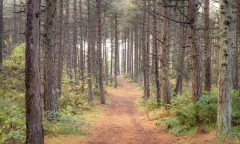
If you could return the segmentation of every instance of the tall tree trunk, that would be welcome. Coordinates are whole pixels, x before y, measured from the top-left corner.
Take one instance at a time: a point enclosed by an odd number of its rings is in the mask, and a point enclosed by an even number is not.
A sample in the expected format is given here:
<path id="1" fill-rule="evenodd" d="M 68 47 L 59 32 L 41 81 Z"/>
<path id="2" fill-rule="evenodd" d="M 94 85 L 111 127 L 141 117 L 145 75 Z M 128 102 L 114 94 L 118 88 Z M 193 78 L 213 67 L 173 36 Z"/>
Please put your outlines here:
<path id="1" fill-rule="evenodd" d="M 233 75 L 234 73 L 233 78 L 233 88 L 236 90 L 240 89 L 239 88 L 239 75 L 238 77 L 239 73 L 239 57 L 240 51 L 239 53 L 240 42 L 239 38 L 240 40 L 240 1 L 238 0 L 236 0 L 237 4 L 237 18 L 236 22 L 237 20 L 236 25 L 237 25 L 236 28 L 236 47 L 234 53 L 234 62 L 233 71 L 234 69 Z"/>
<path id="2" fill-rule="evenodd" d="M 139 50 L 138 45 L 138 24 L 139 26 L 138 21 L 136 17 L 135 35 L 135 50 L 134 55 L 135 53 L 134 60 L 134 78 L 135 82 L 138 82 L 138 78 L 139 74 L 138 65 L 139 60 L 138 59 L 138 48 Z"/>
<path id="3" fill-rule="evenodd" d="M 77 0 L 74 0 L 74 8 L 73 17 L 74 21 L 73 26 L 73 60 L 74 70 L 74 74 L 75 84 L 79 83 L 78 82 L 78 78 L 77 74 L 78 76 L 77 69 L 77 57 L 78 53 L 77 46 Z"/>
<path id="4" fill-rule="evenodd" d="M 148 41 L 146 40 L 148 36 L 147 29 L 148 29 L 146 20 L 147 16 L 146 17 L 146 12 L 144 12 L 142 28 L 142 58 L 143 66 L 142 64 L 143 70 L 143 75 L 144 91 L 144 96 L 145 98 L 149 98 L 150 94 L 149 84 L 148 73 L 148 62 L 149 64 L 148 57 L 148 48 L 147 43 Z M 148 8 L 146 6 L 147 2 L 146 0 L 143 1 L 144 8 Z"/>
<path id="5" fill-rule="evenodd" d="M 87 1 L 87 10 L 88 14 L 87 23 L 87 29 L 88 45 L 88 56 L 87 54 L 88 58 L 87 56 L 88 69 L 87 67 L 88 75 L 87 79 L 88 83 L 88 102 L 92 102 L 93 98 L 92 91 L 92 67 L 91 63 L 92 65 L 91 60 L 92 58 L 91 55 L 92 57 L 91 52 L 92 52 L 91 47 L 91 37 L 90 32 L 91 34 L 90 29 L 91 31 L 90 26 L 90 1 Z"/>
<path id="6" fill-rule="evenodd" d="M 157 41 L 157 19 L 154 15 L 153 20 L 153 44 L 154 56 L 153 54 L 154 60 L 153 58 L 154 62 L 154 64 L 155 68 L 154 66 L 155 78 L 156 90 L 156 94 L 157 102 L 160 102 L 160 87 L 159 72 L 159 67 L 158 69 L 159 63 L 158 58 L 159 52 L 157 46 L 158 46 Z M 154 7 L 153 12 L 156 13 L 156 0 L 153 0 L 153 5 Z"/>
<path id="7" fill-rule="evenodd" d="M 26 34 L 26 58 L 25 77 L 26 93 L 25 97 L 26 103 L 26 143 L 29 144 L 43 144 L 44 142 L 43 130 L 42 119 L 42 111 L 41 104 L 40 87 L 41 83 L 40 76 L 40 9 L 41 1 L 39 0 L 28 0 L 27 3 L 27 11 Z"/>
<path id="8" fill-rule="evenodd" d="M 85 68 L 84 55 L 83 39 L 84 36 L 83 35 L 82 16 L 82 12 L 83 14 L 82 9 L 82 0 L 79 0 L 80 17 L 80 23 L 79 21 L 80 27 L 80 79 L 82 82 L 81 88 L 83 92 L 84 90 L 84 86 L 85 82 L 84 73 Z"/>
<path id="9" fill-rule="evenodd" d="M 162 28 L 162 36 L 161 38 L 162 46 L 160 59 L 161 71 L 162 89 L 162 94 L 164 102 L 165 109 L 166 107 L 167 109 L 168 104 L 170 104 L 171 96 L 170 86 L 168 78 L 168 58 L 167 53 L 168 55 L 167 49 L 170 47 L 167 44 L 168 40 L 167 39 L 167 19 L 168 15 L 167 4 L 166 0 L 164 2 L 164 6 L 162 8 L 162 13 L 164 17 L 163 19 Z"/>
<path id="10" fill-rule="evenodd" d="M 106 85 L 108 85 L 108 72 L 109 72 L 108 68 L 109 70 L 108 66 L 109 68 L 108 63 L 108 54 L 107 39 L 107 34 L 106 27 L 104 27 L 104 39 L 103 43 L 105 52 L 104 56 L 105 54 L 105 60 L 104 58 L 105 64 L 105 77 Z M 102 23 L 106 24 L 106 13 L 104 10 L 104 22 Z M 106 2 L 107 4 L 107 1 Z"/>
<path id="11" fill-rule="evenodd" d="M 204 62 L 205 68 L 205 77 L 204 86 L 204 90 L 210 92 L 211 90 L 211 54 L 210 37 L 210 33 L 209 28 L 210 24 L 209 13 L 209 0 L 204 0 L 204 22 L 205 26 L 204 31 L 204 42 L 205 58 L 204 60 L 205 64 Z"/>
<path id="12" fill-rule="evenodd" d="M 220 36 L 220 63 L 219 78 L 218 83 L 219 81 L 218 98 L 218 106 L 217 127 L 217 136 L 220 138 L 229 134 L 230 133 L 231 125 L 231 108 L 232 110 L 231 101 L 232 79 L 232 48 L 233 43 L 232 32 L 232 14 L 233 16 L 232 9 L 232 0 L 220 0 L 220 31 L 221 31 Z"/>
<path id="13" fill-rule="evenodd" d="M 131 71 L 131 75 L 132 79 L 134 79 L 133 74 L 134 74 L 133 67 L 133 47 L 134 43 L 133 42 L 133 36 L 134 30 L 135 29 L 131 28 L 131 44 L 130 57 L 130 61 Z"/>
<path id="14" fill-rule="evenodd" d="M 14 13 L 14 19 L 13 34 L 13 45 L 16 45 L 18 41 L 17 38 L 18 40 L 17 36 L 18 38 L 18 34 L 17 21 L 16 6 L 16 0 L 13 0 L 13 5 L 14 11 L 13 9 Z M 12 50 L 11 51 L 12 53 Z"/>
<path id="15" fill-rule="evenodd" d="M 118 23 L 117 14 L 116 12 L 114 17 L 115 21 L 115 61 L 114 65 L 115 63 L 114 68 L 114 88 L 117 88 L 118 84 L 117 82 L 117 78 L 118 64 Z"/>
<path id="16" fill-rule="evenodd" d="M 56 86 L 56 82 L 55 65 L 55 53 L 54 55 L 55 49 L 54 37 L 55 35 L 54 24 L 54 20 L 56 12 L 56 0 L 46 0 L 46 14 L 45 33 L 45 66 L 44 73 L 45 71 L 44 78 L 44 107 L 45 113 L 48 119 L 50 120 L 55 119 L 58 113 L 58 102 Z"/>
<path id="17" fill-rule="evenodd" d="M 63 37 L 62 39 L 63 33 L 63 0 L 60 0 L 60 11 L 59 9 L 60 15 L 60 19 L 59 17 L 60 23 L 59 39 L 59 43 L 58 58 L 58 75 L 57 84 L 58 88 L 59 96 L 61 96 L 62 89 L 62 85 L 61 80 L 62 82 L 63 68 L 63 52 L 64 54 L 63 49 L 63 39 L 62 41 Z"/>
<path id="18" fill-rule="evenodd" d="M 185 51 L 186 47 L 185 49 L 186 39 L 186 31 L 184 27 L 180 24 L 179 23 L 180 28 L 180 32 L 179 36 L 181 40 L 180 45 L 178 57 L 176 72 L 177 73 L 176 84 L 174 91 L 175 95 L 179 95 L 178 94 L 182 95 L 183 75 L 184 77 L 184 65 Z M 182 21 L 184 20 L 184 16 L 181 16 Z M 183 9 L 183 14 L 185 14 L 185 9 Z M 183 5 L 185 4 L 184 0 L 182 0 Z"/>
<path id="19" fill-rule="evenodd" d="M 114 47 L 113 42 L 114 37 L 113 30 L 113 21 L 111 18 L 110 22 L 111 20 L 110 24 L 111 22 L 110 26 L 111 24 L 110 28 L 111 26 L 110 30 L 111 28 L 111 35 L 110 33 L 111 37 L 110 39 L 112 40 L 110 40 L 111 42 L 111 66 L 110 71 L 111 85 L 113 82 L 112 72 L 113 68 L 113 45 Z"/>
<path id="20" fill-rule="evenodd" d="M 70 25 L 69 23 L 70 19 L 69 21 L 70 17 L 70 3 L 69 1 L 65 1 L 66 3 L 66 8 L 65 23 L 65 32 L 64 39 L 65 37 L 66 47 L 63 47 L 67 50 L 65 52 L 67 55 L 67 65 L 66 69 L 67 73 L 71 80 L 72 78 L 72 49 L 69 38 L 70 38 L 70 31 L 69 33 Z M 65 43 L 63 43 L 64 44 L 65 46 Z"/>
<path id="21" fill-rule="evenodd" d="M 198 22 L 198 10 L 199 4 L 200 4 L 198 0 L 191 0 L 193 1 L 189 1 L 189 17 L 190 21 L 189 28 L 190 35 L 189 36 L 189 41 L 191 46 L 190 51 L 190 55 L 192 70 L 192 97 L 193 101 L 197 101 L 201 96 L 202 88 L 202 76 L 201 67 L 202 63 L 201 58 L 200 44 L 199 33 L 197 28 Z"/>
<path id="22" fill-rule="evenodd" d="M 3 33 L 4 29 L 3 22 L 3 0 L 0 0 L 0 69 L 2 67 L 2 63 L 3 57 L 2 53 L 3 49 Z"/>
<path id="23" fill-rule="evenodd" d="M 105 104 L 104 90 L 103 86 L 102 71 L 102 55 L 101 40 L 101 0 L 96 0 L 97 6 L 97 15 L 98 13 L 97 18 L 98 22 L 97 23 L 97 39 L 98 55 L 98 65 L 99 63 L 98 67 L 99 65 L 98 71 L 99 69 L 99 85 L 100 93 L 101 103 L 104 104 Z"/>

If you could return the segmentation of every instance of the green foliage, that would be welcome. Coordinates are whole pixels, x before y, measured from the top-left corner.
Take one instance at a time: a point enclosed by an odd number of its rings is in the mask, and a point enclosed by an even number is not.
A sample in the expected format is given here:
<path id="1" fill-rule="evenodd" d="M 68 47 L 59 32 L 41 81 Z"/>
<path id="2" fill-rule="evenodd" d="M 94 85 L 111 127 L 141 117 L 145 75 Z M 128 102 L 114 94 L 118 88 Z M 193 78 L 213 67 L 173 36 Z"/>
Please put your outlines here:
<path id="1" fill-rule="evenodd" d="M 21 44 L 17 46 L 15 46 L 15 48 L 13 50 L 12 55 L 11 55 L 9 60 L 4 60 L 3 62 L 3 66 L 7 68 L 12 70 L 24 72 L 25 68 L 25 44 L 23 44 L 25 43 Z"/>
<path id="2" fill-rule="evenodd" d="M 1 90 L 0 91 L 0 97 L 1 95 L 0 102 L 0 143 L 10 143 L 14 141 L 16 143 L 20 143 L 24 142 L 25 138 L 25 119 L 24 98 L 24 94 L 22 93 L 17 93 L 13 91 Z M 13 103 L 13 102 L 17 102 L 18 103 Z"/>
<path id="3" fill-rule="evenodd" d="M 173 118 L 165 118 L 164 121 L 166 125 L 169 130 L 169 132 L 175 135 L 179 135 L 180 134 L 185 133 L 194 129 L 198 126 L 202 127 L 204 129 L 206 125 L 211 126 L 211 127 L 216 123 L 217 117 L 216 112 L 217 114 L 217 97 L 215 94 L 209 93 L 205 93 L 205 91 L 199 101 L 195 103 L 191 101 L 191 94 L 186 93 L 182 96 L 178 96 L 173 100 L 171 105 L 170 108 L 175 111 L 175 117 Z"/>
<path id="4" fill-rule="evenodd" d="M 3 67 L 0 72 L 0 136 L 0 143 L 13 143 L 19 144 L 25 142 L 25 133 L 26 129 L 25 124 L 25 86 L 24 82 L 25 68 L 25 43 L 15 47 L 12 54 L 9 59 L 3 61 Z M 92 107 L 87 104 L 87 95 L 85 91 L 83 92 L 81 85 L 74 85 L 72 80 L 65 76 L 64 75 L 62 83 L 63 85 L 62 87 L 62 96 L 59 101 L 60 116 L 50 122 L 45 119 L 43 124 L 45 129 L 45 134 L 53 135 L 64 134 L 87 134 L 87 132 L 83 131 L 83 127 L 86 125 L 83 120 L 79 116 L 83 110 L 89 109 Z M 85 90 L 86 88 L 84 84 Z"/>
<path id="5" fill-rule="evenodd" d="M 15 47 L 12 54 L 8 60 L 4 60 L 3 63 L 3 67 L 0 73 L 0 110 L 0 143 L 23 143 L 25 140 L 25 99 L 24 101 L 25 95 L 24 73 L 25 69 L 25 44 L 21 44 L 21 45 Z"/>
<path id="6" fill-rule="evenodd" d="M 50 122 L 46 119 L 43 120 L 44 129 L 45 135 L 51 136 L 66 135 L 83 135 L 88 134 L 87 131 L 84 131 L 83 128 L 85 124 L 85 123 L 81 118 L 76 116 L 72 116 L 71 114 L 67 115 L 61 115 L 56 119 L 55 120 Z"/>
<path id="7" fill-rule="evenodd" d="M 218 99 L 217 101 L 217 96 L 213 94 L 209 93 L 206 93 L 202 95 L 202 96 L 196 104 L 195 107 L 197 113 L 198 119 L 198 123 L 205 124 L 211 124 L 216 123 L 217 117 L 217 103 Z"/>
<path id="8" fill-rule="evenodd" d="M 151 97 L 151 98 L 146 99 L 148 100 L 144 99 L 141 99 L 137 101 L 137 103 L 141 112 L 143 113 L 147 113 L 153 111 L 161 106 L 160 103 L 157 103 L 156 99 Z"/>
<path id="9" fill-rule="evenodd" d="M 235 125 L 233 126 L 240 125 L 240 91 L 233 91 L 232 96 L 232 124 Z"/>

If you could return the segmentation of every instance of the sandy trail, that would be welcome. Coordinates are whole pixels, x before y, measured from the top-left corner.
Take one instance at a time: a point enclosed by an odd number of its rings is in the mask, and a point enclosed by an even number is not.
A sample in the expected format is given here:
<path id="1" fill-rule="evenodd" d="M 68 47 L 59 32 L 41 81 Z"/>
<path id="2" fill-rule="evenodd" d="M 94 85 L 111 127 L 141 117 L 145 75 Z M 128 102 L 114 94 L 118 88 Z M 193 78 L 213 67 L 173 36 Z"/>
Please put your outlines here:
<path id="1" fill-rule="evenodd" d="M 156 121 L 149 121 L 142 116 L 138 111 L 135 103 L 136 99 L 141 97 L 142 95 L 141 91 L 140 91 L 135 83 L 128 83 L 126 79 L 120 78 L 119 77 L 119 81 L 122 87 L 118 87 L 117 89 L 112 88 L 108 88 L 107 91 L 110 96 L 110 100 L 111 102 L 108 106 L 108 110 L 105 116 L 97 122 L 97 124 L 92 133 L 93 134 L 88 141 L 87 144 L 186 144 L 191 144 L 191 143 L 195 144 L 212 143 L 212 136 L 206 135 L 198 135 L 200 139 L 193 140 L 194 138 L 188 140 L 184 138 L 177 137 L 170 134 L 165 133 L 163 128 L 154 126 Z"/>
<path id="2" fill-rule="evenodd" d="M 119 79 L 121 86 L 116 89 L 114 88 L 106 88 L 109 95 L 109 99 L 110 103 L 106 105 L 106 108 L 104 108 L 104 114 L 89 130 L 91 135 L 87 140 L 81 136 L 63 136 L 55 138 L 47 139 L 46 144 L 213 144 L 214 134 L 197 134 L 190 137 L 178 137 L 171 134 L 166 133 L 164 128 L 155 126 L 156 121 L 150 121 L 148 120 L 138 112 L 135 101 L 142 96 L 142 92 L 138 88 L 137 84 L 133 83 L 128 83 L 126 79 L 120 78 Z"/>

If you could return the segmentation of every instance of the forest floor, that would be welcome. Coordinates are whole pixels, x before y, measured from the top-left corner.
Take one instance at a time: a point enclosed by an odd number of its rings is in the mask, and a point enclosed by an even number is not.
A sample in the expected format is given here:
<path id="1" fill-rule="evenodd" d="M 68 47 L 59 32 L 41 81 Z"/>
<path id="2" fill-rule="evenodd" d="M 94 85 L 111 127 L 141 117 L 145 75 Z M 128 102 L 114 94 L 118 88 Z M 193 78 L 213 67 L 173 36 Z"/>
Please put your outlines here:
<path id="1" fill-rule="evenodd" d="M 92 124 L 88 130 L 90 134 L 89 136 L 65 136 L 53 138 L 49 138 L 46 140 L 46 144 L 212 144 L 215 137 L 215 133 L 202 133 L 194 134 L 186 136 L 175 136 L 171 134 L 166 133 L 165 127 L 159 127 L 155 125 L 156 121 L 151 121 L 146 118 L 146 116 L 141 114 L 137 109 L 136 100 L 142 96 L 142 93 L 137 84 L 133 83 L 128 83 L 126 79 L 118 78 L 121 86 L 116 89 L 112 88 L 107 88 L 108 95 L 109 101 L 105 108 L 101 109 L 103 110 L 102 115 L 98 119 L 95 124 Z"/>

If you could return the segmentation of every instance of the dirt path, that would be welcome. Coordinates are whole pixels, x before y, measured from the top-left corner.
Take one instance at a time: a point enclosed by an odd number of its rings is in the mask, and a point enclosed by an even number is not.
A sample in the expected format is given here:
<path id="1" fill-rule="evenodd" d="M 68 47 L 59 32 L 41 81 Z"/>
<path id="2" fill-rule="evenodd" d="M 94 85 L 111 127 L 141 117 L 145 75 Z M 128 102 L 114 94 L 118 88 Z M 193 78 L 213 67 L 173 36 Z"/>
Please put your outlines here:
<path id="1" fill-rule="evenodd" d="M 90 144 L 179 144 L 188 144 L 192 143 L 196 144 L 211 143 L 213 137 L 208 135 L 200 135 L 199 139 L 191 138 L 185 137 L 177 137 L 170 134 L 166 134 L 163 128 L 156 127 L 155 124 L 156 121 L 149 121 L 144 118 L 138 111 L 135 103 L 136 99 L 142 96 L 142 94 L 135 83 L 127 83 L 126 79 L 120 78 L 119 81 L 122 86 L 116 89 L 112 88 L 108 88 L 107 91 L 109 93 L 111 102 L 108 107 L 108 111 L 104 117 L 98 121 L 96 126 L 94 129 L 93 134 L 87 143 Z"/>
<path id="2" fill-rule="evenodd" d="M 47 140 L 47 144 L 212 144 L 213 142 L 214 134 L 200 134 L 194 135 L 190 137 L 180 137 L 174 136 L 165 132 L 164 128 L 155 126 L 156 121 L 150 121 L 148 120 L 138 112 L 137 108 L 135 103 L 137 98 L 139 98 L 142 96 L 142 92 L 138 88 L 137 84 L 133 83 L 128 83 L 126 79 L 120 78 L 119 77 L 119 81 L 122 87 L 118 87 L 117 89 L 111 88 L 106 88 L 109 95 L 109 99 L 110 103 L 106 105 L 106 108 L 104 108 L 104 114 L 93 126 L 89 131 L 91 135 L 87 140 L 81 136 L 64 136 Z"/>

